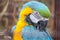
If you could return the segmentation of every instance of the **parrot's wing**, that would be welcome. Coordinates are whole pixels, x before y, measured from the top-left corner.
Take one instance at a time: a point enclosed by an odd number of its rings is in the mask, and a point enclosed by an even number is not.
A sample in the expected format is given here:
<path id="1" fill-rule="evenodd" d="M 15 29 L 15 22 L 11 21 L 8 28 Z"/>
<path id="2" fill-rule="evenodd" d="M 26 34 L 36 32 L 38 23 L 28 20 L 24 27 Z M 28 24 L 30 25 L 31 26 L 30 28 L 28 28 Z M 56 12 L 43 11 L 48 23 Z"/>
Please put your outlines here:
<path id="1" fill-rule="evenodd" d="M 11 33 L 16 29 L 16 25 L 14 25 L 11 29 Z"/>
<path id="2" fill-rule="evenodd" d="M 13 34 L 13 33 L 16 28 L 16 25 L 12 26 L 12 27 L 9 34 L 12 38 Z"/>

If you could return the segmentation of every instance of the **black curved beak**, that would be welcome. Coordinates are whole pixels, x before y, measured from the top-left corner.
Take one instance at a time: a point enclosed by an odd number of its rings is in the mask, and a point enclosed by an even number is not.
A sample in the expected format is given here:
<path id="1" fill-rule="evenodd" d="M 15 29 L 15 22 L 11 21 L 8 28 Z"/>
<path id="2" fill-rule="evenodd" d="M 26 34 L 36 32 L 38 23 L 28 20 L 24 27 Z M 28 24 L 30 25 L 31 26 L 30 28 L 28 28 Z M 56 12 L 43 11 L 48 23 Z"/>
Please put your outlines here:
<path id="1" fill-rule="evenodd" d="M 44 20 L 40 20 L 37 24 L 37 29 L 41 31 L 45 30 L 43 31 L 45 31 L 48 21 L 49 20 L 42 21 Z"/>

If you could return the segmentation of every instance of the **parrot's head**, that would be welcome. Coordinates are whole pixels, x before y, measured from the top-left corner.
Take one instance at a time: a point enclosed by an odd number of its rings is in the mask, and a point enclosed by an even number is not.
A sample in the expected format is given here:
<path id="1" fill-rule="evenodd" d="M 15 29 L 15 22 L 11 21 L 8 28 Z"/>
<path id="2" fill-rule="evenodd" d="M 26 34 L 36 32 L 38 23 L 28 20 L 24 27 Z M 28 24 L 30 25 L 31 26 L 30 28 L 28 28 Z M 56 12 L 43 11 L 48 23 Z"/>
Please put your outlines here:
<path id="1" fill-rule="evenodd" d="M 35 25 L 35 26 L 39 24 L 40 26 L 43 26 L 43 25 L 46 26 L 46 24 L 50 16 L 50 12 L 47 6 L 44 4 L 40 2 L 37 2 L 37 1 L 31 1 L 23 5 L 21 12 L 20 12 L 20 20 L 26 20 L 28 22 L 28 24 L 32 24 Z M 40 25 L 41 24 L 41 25 Z"/>

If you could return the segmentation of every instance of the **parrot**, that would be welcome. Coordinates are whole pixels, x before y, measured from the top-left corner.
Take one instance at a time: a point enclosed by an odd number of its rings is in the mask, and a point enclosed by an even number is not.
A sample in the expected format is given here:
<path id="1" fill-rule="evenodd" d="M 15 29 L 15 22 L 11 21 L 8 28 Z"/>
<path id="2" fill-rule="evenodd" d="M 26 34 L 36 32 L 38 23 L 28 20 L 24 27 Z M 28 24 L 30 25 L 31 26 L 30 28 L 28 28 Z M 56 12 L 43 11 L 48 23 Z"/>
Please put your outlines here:
<path id="1" fill-rule="evenodd" d="M 49 8 L 44 4 L 40 2 L 36 1 L 31 1 L 26 3 L 25 3 L 22 8 L 22 10 L 21 10 L 19 15 L 19 19 L 16 25 L 12 27 L 11 33 L 12 31 L 13 33 L 13 40 L 52 40 L 52 38 L 48 32 L 46 31 L 46 27 L 49 19 L 51 15 L 50 12 Z"/>

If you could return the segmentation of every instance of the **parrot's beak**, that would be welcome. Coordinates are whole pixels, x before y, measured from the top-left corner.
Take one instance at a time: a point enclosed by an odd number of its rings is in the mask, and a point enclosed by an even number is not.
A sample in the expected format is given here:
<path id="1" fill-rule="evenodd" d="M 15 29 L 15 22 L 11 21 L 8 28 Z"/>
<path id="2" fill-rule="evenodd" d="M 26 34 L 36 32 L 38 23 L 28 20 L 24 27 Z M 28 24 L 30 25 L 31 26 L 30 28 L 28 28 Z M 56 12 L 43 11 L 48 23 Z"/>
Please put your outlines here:
<path id="1" fill-rule="evenodd" d="M 48 20 L 43 20 L 45 21 L 41 20 L 37 23 L 36 28 L 41 31 L 47 31 L 45 30 L 48 22 Z"/>
<path id="2" fill-rule="evenodd" d="M 33 26 L 37 27 L 37 30 L 39 27 L 39 30 L 45 30 L 46 25 L 47 27 L 48 19 L 43 17 L 38 13 L 40 12 L 35 11 L 33 12 L 29 15 L 26 17 L 26 22 L 27 20 L 28 24 L 32 24 Z"/>

